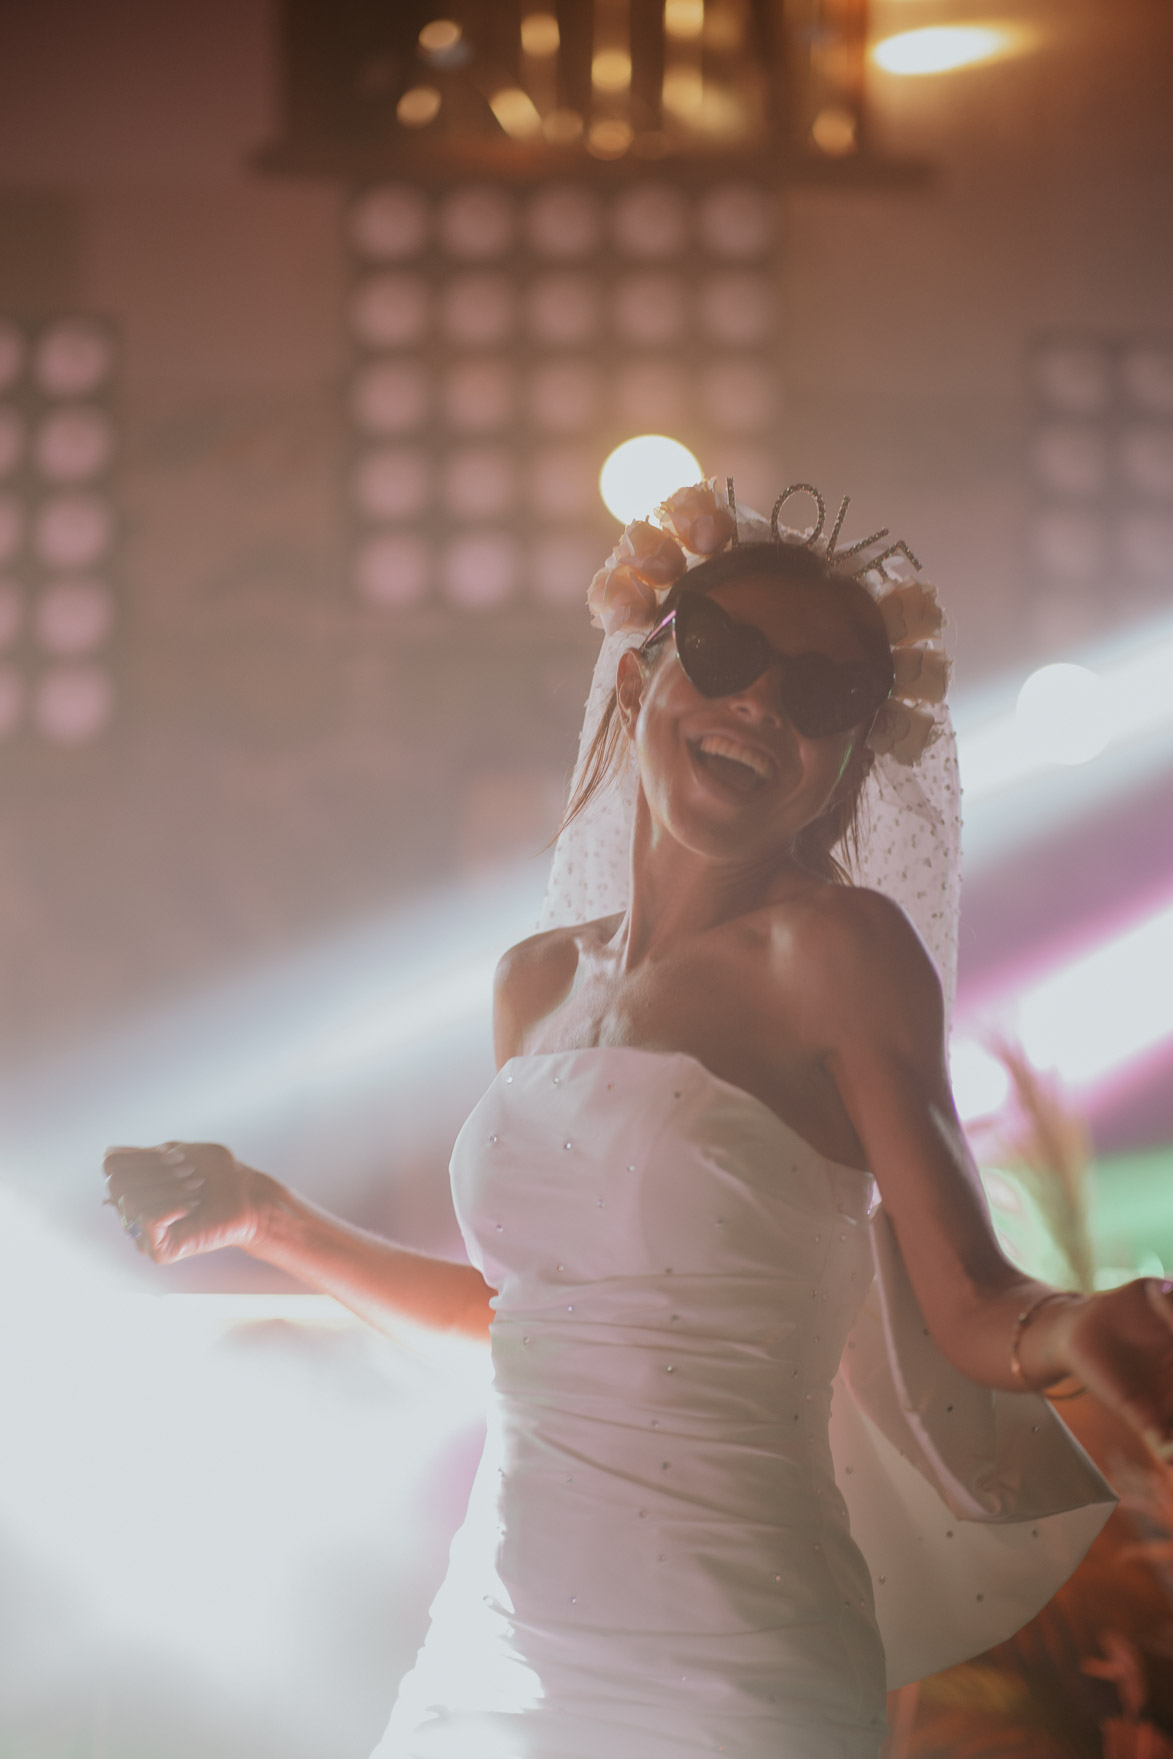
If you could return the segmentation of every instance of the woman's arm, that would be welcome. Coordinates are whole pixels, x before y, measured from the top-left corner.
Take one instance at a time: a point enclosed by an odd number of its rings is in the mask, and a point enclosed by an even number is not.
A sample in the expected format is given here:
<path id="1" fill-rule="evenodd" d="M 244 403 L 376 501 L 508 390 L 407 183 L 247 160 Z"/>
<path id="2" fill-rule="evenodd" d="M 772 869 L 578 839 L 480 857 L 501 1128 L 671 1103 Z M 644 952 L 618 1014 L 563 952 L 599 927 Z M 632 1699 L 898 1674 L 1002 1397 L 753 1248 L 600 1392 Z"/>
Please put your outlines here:
<path id="1" fill-rule="evenodd" d="M 1021 1315 L 1050 1289 L 1020 1272 L 1002 1253 L 992 1227 L 979 1177 L 954 1106 L 948 1077 L 941 988 L 930 959 L 903 912 L 878 893 L 860 891 L 842 899 L 807 945 L 820 979 L 813 992 L 826 1061 L 873 1170 L 932 1334 L 948 1360 L 972 1378 L 991 1387 L 1021 1390 L 1010 1361 Z M 1074 1373 L 1160 1450 L 1173 1449 L 1173 1300 L 1154 1279 L 1143 1279 L 1110 1292 L 1046 1303 L 1020 1334 L 1020 1363 L 1029 1384 L 1045 1388 Z"/>
<path id="2" fill-rule="evenodd" d="M 343 1222 L 286 1189 L 278 1181 L 238 1161 L 229 1150 L 217 1144 L 173 1143 L 157 1148 L 112 1148 L 105 1161 L 110 1194 L 139 1248 L 159 1264 L 233 1245 L 334 1297 L 378 1330 L 390 1332 L 403 1322 L 485 1338 L 494 1313 L 488 1303 L 494 1292 L 472 1266 L 418 1253 Z"/>

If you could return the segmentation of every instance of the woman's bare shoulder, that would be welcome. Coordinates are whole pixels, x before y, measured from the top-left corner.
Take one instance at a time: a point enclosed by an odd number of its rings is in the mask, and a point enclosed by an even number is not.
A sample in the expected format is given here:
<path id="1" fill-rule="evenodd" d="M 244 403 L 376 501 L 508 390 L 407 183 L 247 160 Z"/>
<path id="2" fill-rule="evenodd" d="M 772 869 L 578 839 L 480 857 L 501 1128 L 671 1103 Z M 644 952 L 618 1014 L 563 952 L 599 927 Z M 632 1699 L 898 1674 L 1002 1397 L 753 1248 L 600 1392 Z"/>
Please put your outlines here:
<path id="1" fill-rule="evenodd" d="M 541 931 L 512 946 L 499 960 L 494 977 L 494 1036 L 499 1063 L 520 1052 L 522 1040 L 529 1028 L 559 1005 L 573 985 L 583 953 L 594 946 L 601 946 L 614 930 L 619 918 L 615 916 L 588 923 Z"/>
<path id="2" fill-rule="evenodd" d="M 891 1026 L 902 1017 L 908 1026 L 935 1034 L 940 1028 L 943 1005 L 939 974 L 912 921 L 898 903 L 884 893 L 869 888 L 829 884 L 816 889 L 804 900 L 801 932 L 791 940 L 799 946 L 799 963 L 810 982 L 805 986 L 812 997 L 821 998 L 837 1019 L 850 1018 L 860 1026 L 882 1018 Z"/>

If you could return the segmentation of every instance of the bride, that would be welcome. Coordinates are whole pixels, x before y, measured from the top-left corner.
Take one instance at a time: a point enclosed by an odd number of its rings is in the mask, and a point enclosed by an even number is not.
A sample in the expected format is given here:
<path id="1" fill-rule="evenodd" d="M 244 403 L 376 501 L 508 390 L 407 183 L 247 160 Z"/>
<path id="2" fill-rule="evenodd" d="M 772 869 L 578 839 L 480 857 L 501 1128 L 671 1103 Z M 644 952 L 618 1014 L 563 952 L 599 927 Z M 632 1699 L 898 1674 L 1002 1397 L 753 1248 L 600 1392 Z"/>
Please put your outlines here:
<path id="1" fill-rule="evenodd" d="M 1166 1459 L 1173 1457 L 1173 1285 L 1146 1278 L 1092 1297 L 1058 1292 L 1023 1275 L 999 1250 L 949 1089 L 945 1050 L 956 935 L 957 794 L 936 600 L 906 548 L 836 550 L 846 501 L 831 533 L 780 526 L 787 490 L 766 523 L 708 484 L 683 490 L 627 532 L 590 589 L 604 633 L 570 810 L 556 852 L 544 929 L 501 959 L 493 1007 L 498 1076 L 461 1131 L 452 1160 L 453 1195 L 471 1263 L 440 1261 L 347 1226 L 214 1144 L 174 1143 L 107 1154 L 109 1190 L 136 1245 L 159 1264 L 233 1244 L 333 1295 L 378 1328 L 408 1319 L 489 1339 L 495 1374 L 489 1440 L 422 1651 L 400 1690 L 379 1759 L 674 1759 L 718 1752 L 747 1759 L 876 1759 L 884 1737 L 884 1692 L 1009 1636 L 1071 1571 L 1111 1509 L 1112 1493 L 1040 1395 L 1089 1389 Z"/>

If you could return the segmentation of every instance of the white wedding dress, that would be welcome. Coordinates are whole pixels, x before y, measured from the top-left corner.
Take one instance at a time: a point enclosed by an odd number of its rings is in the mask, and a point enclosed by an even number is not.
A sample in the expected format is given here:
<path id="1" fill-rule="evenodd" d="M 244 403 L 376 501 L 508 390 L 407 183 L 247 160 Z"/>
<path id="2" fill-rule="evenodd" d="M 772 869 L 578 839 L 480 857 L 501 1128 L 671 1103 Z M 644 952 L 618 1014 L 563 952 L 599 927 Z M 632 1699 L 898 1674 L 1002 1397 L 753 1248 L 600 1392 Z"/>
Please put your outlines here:
<path id="1" fill-rule="evenodd" d="M 827 1160 L 756 1098 L 718 1078 L 687 1054 L 604 1047 L 512 1059 L 460 1131 L 452 1162 L 454 1201 L 470 1257 L 494 1288 L 493 1397 L 487 1446 L 425 1642 L 402 1687 L 376 1759 L 675 1759 L 724 1753 L 734 1759 L 875 1759 L 884 1735 L 884 1689 L 986 1648 L 1027 1620 L 1075 1565 L 1111 1509 L 1112 1493 L 1042 1399 L 984 1391 L 948 1367 L 929 1339 L 869 1174 Z"/>

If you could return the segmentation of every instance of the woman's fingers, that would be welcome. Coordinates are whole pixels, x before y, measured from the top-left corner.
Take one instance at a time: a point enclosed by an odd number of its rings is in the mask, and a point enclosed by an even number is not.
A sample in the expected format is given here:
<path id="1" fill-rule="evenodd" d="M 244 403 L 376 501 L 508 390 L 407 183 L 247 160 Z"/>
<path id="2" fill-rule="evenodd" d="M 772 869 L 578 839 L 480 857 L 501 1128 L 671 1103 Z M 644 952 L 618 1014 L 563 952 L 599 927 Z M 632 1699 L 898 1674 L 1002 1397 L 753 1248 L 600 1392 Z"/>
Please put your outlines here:
<path id="1" fill-rule="evenodd" d="M 1173 1331 L 1173 1280 L 1152 1278 L 1146 1280 L 1146 1292 L 1151 1305 L 1166 1325 Z"/>
<path id="2" fill-rule="evenodd" d="M 137 1219 L 141 1223 L 151 1222 L 163 1226 L 174 1220 L 191 1213 L 199 1202 L 198 1194 L 175 1189 L 156 1189 L 146 1193 L 136 1193 L 133 1199 L 125 1196 L 119 1200 L 118 1207 L 125 1220 Z"/>
<path id="3" fill-rule="evenodd" d="M 109 1195 L 105 1201 L 114 1203 L 137 1248 L 162 1265 L 177 1258 L 230 1245 L 246 1245 L 255 1223 L 249 1206 L 248 1175 L 228 1149 L 219 1144 L 168 1141 L 148 1148 L 117 1146 L 108 1150 L 104 1162 Z"/>
<path id="4" fill-rule="evenodd" d="M 105 1160 L 105 1174 L 111 1197 L 116 1201 L 123 1196 L 136 1197 L 159 1188 L 193 1190 L 201 1188 L 206 1182 L 206 1176 L 184 1150 L 162 1149 L 120 1149 L 108 1151 Z"/>

